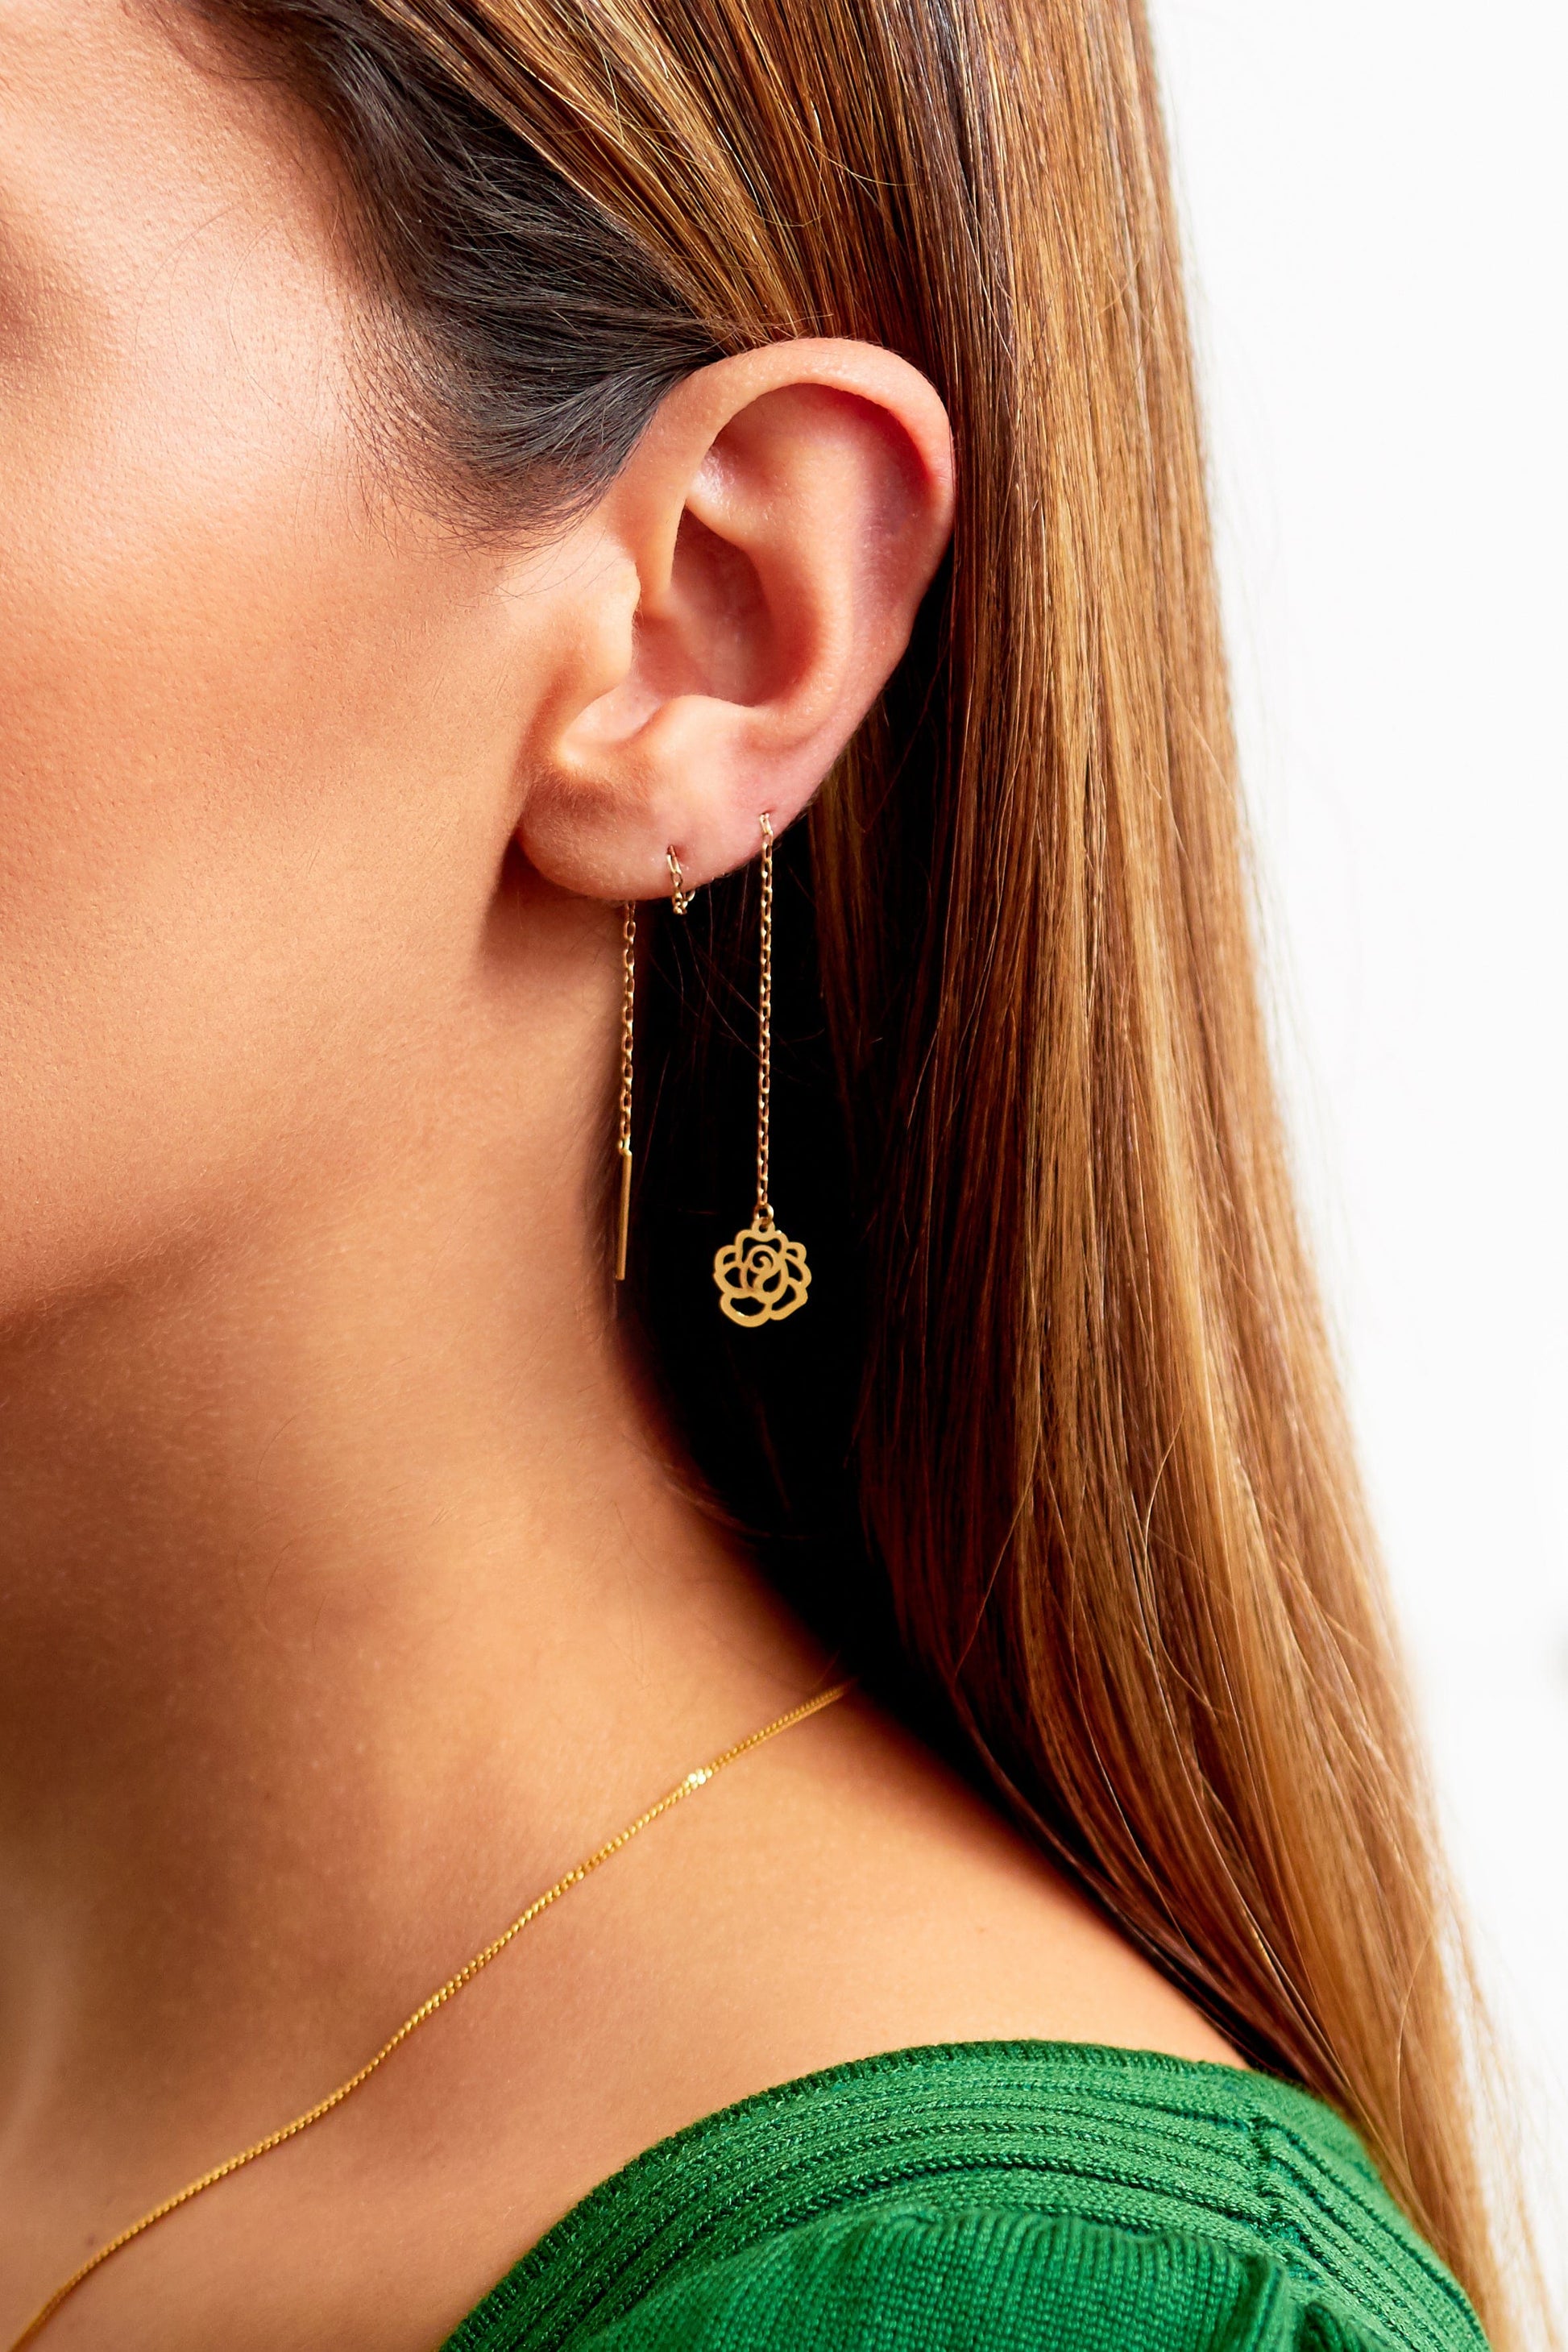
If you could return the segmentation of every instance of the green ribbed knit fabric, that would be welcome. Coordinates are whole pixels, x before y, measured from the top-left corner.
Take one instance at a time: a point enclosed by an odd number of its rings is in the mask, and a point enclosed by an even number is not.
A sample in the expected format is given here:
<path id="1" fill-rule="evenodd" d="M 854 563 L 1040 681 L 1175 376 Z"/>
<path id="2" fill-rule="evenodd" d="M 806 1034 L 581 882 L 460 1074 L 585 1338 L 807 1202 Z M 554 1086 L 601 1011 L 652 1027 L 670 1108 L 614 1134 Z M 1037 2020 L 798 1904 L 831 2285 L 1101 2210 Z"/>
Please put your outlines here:
<path id="1" fill-rule="evenodd" d="M 1460 2290 L 1394 2208 L 1354 2133 L 1311 2095 L 1261 2074 L 1121 2049 L 1047 2042 L 981 2042 L 908 2050 L 856 2062 L 783 2085 L 712 2116 L 645 2153 L 570 2211 L 461 2325 L 443 2352 L 1478 2352 L 1485 2340 Z"/>

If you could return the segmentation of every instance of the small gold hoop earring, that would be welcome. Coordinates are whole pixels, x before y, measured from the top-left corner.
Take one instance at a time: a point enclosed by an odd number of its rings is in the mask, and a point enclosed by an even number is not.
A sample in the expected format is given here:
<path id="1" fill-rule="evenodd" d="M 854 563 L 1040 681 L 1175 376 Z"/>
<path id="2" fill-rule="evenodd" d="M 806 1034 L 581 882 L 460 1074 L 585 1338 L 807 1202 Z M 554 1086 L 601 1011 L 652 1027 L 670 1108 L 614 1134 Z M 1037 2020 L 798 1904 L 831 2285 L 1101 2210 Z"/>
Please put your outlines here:
<path id="1" fill-rule="evenodd" d="M 806 1303 L 811 1278 L 804 1244 L 792 1240 L 776 1225 L 769 1195 L 773 829 L 769 813 L 762 814 L 761 922 L 758 1044 L 757 1169 L 756 1198 L 752 1223 L 715 1254 L 713 1271 L 721 1312 L 731 1321 L 745 1328 L 787 1318 Z"/>
<path id="2" fill-rule="evenodd" d="M 623 904 L 622 941 L 623 981 L 620 1080 L 617 1149 L 619 1166 L 619 1186 L 615 1260 L 615 1280 L 624 1282 L 626 1273 L 633 1160 L 632 1139 L 633 1072 L 637 918 L 635 902 Z"/>
<path id="3" fill-rule="evenodd" d="M 681 871 L 673 845 L 667 849 L 667 863 L 671 877 L 671 901 L 674 912 L 679 916 L 684 917 L 691 905 L 694 894 L 683 888 Z"/>

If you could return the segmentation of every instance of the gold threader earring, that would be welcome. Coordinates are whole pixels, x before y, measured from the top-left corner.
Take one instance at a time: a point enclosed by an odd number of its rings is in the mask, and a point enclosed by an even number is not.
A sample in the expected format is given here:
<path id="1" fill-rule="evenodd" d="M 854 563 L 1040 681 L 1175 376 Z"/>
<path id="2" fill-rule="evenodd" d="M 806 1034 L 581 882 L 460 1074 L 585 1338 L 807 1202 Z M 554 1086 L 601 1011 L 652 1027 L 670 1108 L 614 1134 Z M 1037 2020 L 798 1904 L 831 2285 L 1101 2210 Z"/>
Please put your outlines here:
<path id="1" fill-rule="evenodd" d="M 806 1302 L 811 1278 L 804 1244 L 790 1240 L 775 1223 L 769 1195 L 773 892 L 773 828 L 769 813 L 760 819 L 762 836 L 756 1198 L 752 1223 L 715 1255 L 713 1271 L 721 1312 L 735 1324 L 752 1326 L 785 1318 Z"/>
<path id="2" fill-rule="evenodd" d="M 615 1280 L 625 1281 L 627 1263 L 632 1174 L 632 1110 L 634 1063 L 636 903 L 623 903 L 623 972 L 621 1073 L 618 1109 L 617 1152 L 619 1166 L 619 1186 L 615 1260 Z M 676 915 L 685 917 L 695 895 L 685 889 L 675 849 L 667 847 L 667 862 L 671 877 L 671 900 Z"/>
<path id="3" fill-rule="evenodd" d="M 637 918 L 635 901 L 623 904 L 622 947 L 623 978 L 620 1089 L 618 1106 L 618 1134 L 619 1189 L 615 1261 L 615 1280 L 625 1281 L 626 1272 L 633 1160 L 632 1148 L 633 1066 Z"/>

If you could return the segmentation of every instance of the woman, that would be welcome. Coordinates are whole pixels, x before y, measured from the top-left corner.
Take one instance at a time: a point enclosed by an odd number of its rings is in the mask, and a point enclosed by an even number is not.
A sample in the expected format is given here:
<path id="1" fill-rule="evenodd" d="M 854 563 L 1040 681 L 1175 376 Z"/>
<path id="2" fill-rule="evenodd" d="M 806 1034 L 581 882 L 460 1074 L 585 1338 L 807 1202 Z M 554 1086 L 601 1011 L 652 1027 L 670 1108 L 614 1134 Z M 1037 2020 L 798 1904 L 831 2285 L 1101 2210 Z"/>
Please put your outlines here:
<path id="1" fill-rule="evenodd" d="M 163 2352 L 501 2346 L 1467 2347 L 1510 2340 L 1464 2090 L 1461 1975 L 1334 1385 L 1292 1216 L 1257 1012 L 1187 350 L 1148 43 L 1134 0 L 0 0 L 5 1262 L 0 2315 L 7 2339 Z"/>

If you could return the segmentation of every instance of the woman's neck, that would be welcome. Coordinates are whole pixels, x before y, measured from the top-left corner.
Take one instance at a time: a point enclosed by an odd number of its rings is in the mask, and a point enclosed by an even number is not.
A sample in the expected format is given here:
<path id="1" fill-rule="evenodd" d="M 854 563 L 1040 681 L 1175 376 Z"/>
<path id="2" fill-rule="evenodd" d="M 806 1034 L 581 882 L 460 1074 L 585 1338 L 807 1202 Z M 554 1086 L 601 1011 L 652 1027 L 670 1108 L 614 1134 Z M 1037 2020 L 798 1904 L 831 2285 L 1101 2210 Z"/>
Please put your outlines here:
<path id="1" fill-rule="evenodd" d="M 87 2117 L 156 2112 L 205 2135 L 318 2095 L 367 2037 L 442 1978 L 534 1890 L 707 1751 L 800 1693 L 815 1669 L 805 1643 L 743 1562 L 671 1482 L 616 1339 L 581 1201 L 592 1196 L 584 1151 L 561 1153 L 520 1202 L 500 1183 L 363 1183 L 351 1202 L 302 1200 L 230 1241 L 51 1318 L 0 1354 L 0 2151 L 47 2145 Z"/>

